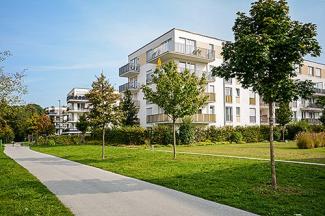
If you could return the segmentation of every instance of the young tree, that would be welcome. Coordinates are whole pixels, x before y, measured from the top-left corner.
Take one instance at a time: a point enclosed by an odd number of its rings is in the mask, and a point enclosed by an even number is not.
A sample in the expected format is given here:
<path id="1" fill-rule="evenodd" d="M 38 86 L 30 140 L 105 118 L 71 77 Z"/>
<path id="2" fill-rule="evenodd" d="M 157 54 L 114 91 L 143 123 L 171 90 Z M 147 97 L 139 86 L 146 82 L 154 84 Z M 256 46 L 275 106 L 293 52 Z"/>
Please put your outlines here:
<path id="1" fill-rule="evenodd" d="M 82 134 L 82 138 L 84 142 L 85 139 L 85 135 L 88 129 L 89 125 L 89 123 L 87 119 L 86 115 L 82 115 L 79 117 L 79 121 L 76 123 L 76 127 Z"/>
<path id="2" fill-rule="evenodd" d="M 285 136 L 285 130 L 286 126 L 292 119 L 293 112 L 292 112 L 288 102 L 280 102 L 279 107 L 276 111 L 275 113 L 276 121 L 282 128 L 282 140 L 285 141 L 284 134 Z"/>
<path id="3" fill-rule="evenodd" d="M 226 42 L 222 50 L 224 61 L 222 65 L 213 69 L 213 74 L 226 79 L 235 78 L 239 81 L 244 88 L 250 88 L 261 96 L 265 102 L 269 104 L 270 147 L 271 172 L 272 176 L 272 185 L 275 190 L 277 186 L 275 166 L 275 158 L 273 144 L 274 112 L 274 102 L 289 102 L 297 99 L 300 95 L 303 99 L 311 95 L 313 91 L 313 85 L 311 81 L 301 81 L 292 79 L 297 76 L 295 70 L 296 65 L 301 65 L 303 61 L 303 57 L 308 54 L 315 56 L 320 56 L 320 47 L 316 38 L 316 25 L 310 23 L 304 24 L 290 19 L 289 12 L 289 8 L 286 0 L 260 0 L 252 4 L 249 15 L 238 12 L 236 20 L 233 28 L 234 34 L 234 42 Z"/>
<path id="4" fill-rule="evenodd" d="M 121 114 L 117 103 L 119 99 L 119 96 L 116 92 L 115 94 L 113 86 L 106 80 L 106 78 L 102 72 L 98 79 L 92 83 L 92 88 L 86 96 L 91 104 L 90 111 L 88 115 L 89 120 L 91 125 L 102 129 L 102 159 L 105 159 L 105 153 L 104 155 L 105 147 L 105 131 L 108 126 L 116 125 L 120 122 Z"/>
<path id="5" fill-rule="evenodd" d="M 47 136 L 54 133 L 55 128 L 52 121 L 51 120 L 47 115 L 43 114 L 44 115 L 33 114 L 29 120 L 29 126 L 28 128 L 29 130 L 36 139 L 37 142 L 37 140 L 40 135 L 45 135 Z"/>
<path id="6" fill-rule="evenodd" d="M 132 96 L 130 91 L 128 89 L 126 92 L 125 90 L 124 96 L 120 104 L 120 109 L 122 112 L 123 116 L 122 121 L 122 125 L 127 126 L 139 125 L 139 120 L 137 116 L 138 110 L 132 100 Z"/>
<path id="7" fill-rule="evenodd" d="M 24 72 L 8 73 L 4 72 L 2 67 L 0 65 L 0 101 L 4 101 L 8 103 L 9 104 L 15 104 L 21 101 L 21 96 L 27 92 L 26 86 L 24 85 L 23 84 L 23 79 L 25 75 Z M 4 61 L 5 59 L 11 55 L 9 51 L 3 51 L 5 52 L 0 52 L 0 63 Z"/>
<path id="8" fill-rule="evenodd" d="M 172 61 L 157 68 L 153 75 L 152 83 L 155 84 L 155 91 L 148 85 L 143 86 L 142 89 L 145 95 L 145 99 L 150 101 L 156 104 L 160 107 L 164 109 L 165 113 L 171 118 L 173 126 L 173 158 L 176 159 L 176 131 L 175 124 L 178 118 L 182 118 L 186 116 L 190 116 L 196 113 L 199 109 L 205 102 L 207 98 L 204 94 L 206 84 L 206 80 L 204 76 L 199 79 L 194 73 L 190 73 L 188 69 L 183 72 L 178 72 L 177 65 Z"/>

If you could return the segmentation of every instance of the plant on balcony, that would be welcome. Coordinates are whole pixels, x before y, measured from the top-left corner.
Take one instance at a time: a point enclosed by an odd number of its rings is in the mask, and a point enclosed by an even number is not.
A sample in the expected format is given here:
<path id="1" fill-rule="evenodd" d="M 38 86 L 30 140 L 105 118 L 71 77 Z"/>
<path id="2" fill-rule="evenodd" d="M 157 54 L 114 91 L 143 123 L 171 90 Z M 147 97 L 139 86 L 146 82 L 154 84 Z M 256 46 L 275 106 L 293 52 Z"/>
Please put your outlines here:
<path id="1" fill-rule="evenodd" d="M 124 96 L 120 104 L 120 109 L 122 113 L 123 117 L 122 118 L 122 125 L 126 126 L 130 126 L 139 125 L 139 120 L 137 116 L 138 110 L 138 109 L 135 105 L 132 99 L 132 96 L 131 91 L 128 90 L 124 92 Z"/>
<path id="2" fill-rule="evenodd" d="M 290 108 L 289 103 L 281 102 L 280 101 L 279 107 L 275 112 L 276 122 L 281 126 L 282 130 L 282 139 L 284 142 L 285 138 L 285 135 L 286 125 L 291 122 L 293 113 Z"/>
<path id="3" fill-rule="evenodd" d="M 121 113 L 117 104 L 118 99 L 119 101 L 119 95 L 115 93 L 113 87 L 106 79 L 106 78 L 102 72 L 98 79 L 92 83 L 92 88 L 86 96 L 91 104 L 90 111 L 88 116 L 91 126 L 96 127 L 101 129 L 102 133 L 102 159 L 105 159 L 105 153 L 104 155 L 105 145 L 105 130 L 107 127 L 116 125 L 120 123 Z"/>
<path id="4" fill-rule="evenodd" d="M 260 0 L 252 3 L 249 15 L 239 12 L 233 28 L 234 34 L 234 42 L 226 42 L 222 50 L 224 61 L 222 65 L 213 69 L 213 75 L 228 79 L 236 78 L 244 88 L 252 88 L 254 92 L 257 92 L 269 106 L 270 148 L 272 187 L 277 189 L 274 151 L 273 144 L 274 112 L 275 102 L 290 102 L 299 98 L 298 96 L 305 98 L 311 95 L 313 91 L 313 84 L 309 81 L 301 81 L 292 79 L 297 76 L 294 66 L 302 64 L 304 55 L 319 56 L 321 49 L 316 37 L 317 35 L 316 25 L 309 23 L 305 24 L 290 19 L 288 3 L 284 0 Z"/>
<path id="5" fill-rule="evenodd" d="M 181 73 L 178 72 L 177 64 L 172 61 L 162 65 L 163 66 L 158 66 L 153 75 L 152 83 L 155 85 L 155 89 L 152 89 L 148 84 L 142 87 L 146 100 L 148 100 L 162 108 L 172 121 L 173 129 L 173 158 L 176 159 L 176 127 L 175 125 L 177 120 L 186 116 L 190 116 L 198 112 L 201 106 L 206 102 L 207 98 L 204 93 L 206 84 L 206 80 L 204 76 L 199 78 L 193 73 L 186 69 Z"/>

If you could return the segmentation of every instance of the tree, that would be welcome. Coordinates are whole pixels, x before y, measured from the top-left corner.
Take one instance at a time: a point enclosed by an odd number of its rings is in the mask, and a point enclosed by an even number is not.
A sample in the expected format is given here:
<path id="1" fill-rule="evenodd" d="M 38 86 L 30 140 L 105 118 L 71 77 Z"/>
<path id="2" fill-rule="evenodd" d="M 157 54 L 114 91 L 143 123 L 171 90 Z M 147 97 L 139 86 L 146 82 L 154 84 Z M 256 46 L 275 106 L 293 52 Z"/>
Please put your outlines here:
<path id="1" fill-rule="evenodd" d="M 173 158 L 176 159 L 176 128 L 175 124 L 178 119 L 186 116 L 190 116 L 196 113 L 202 105 L 206 102 L 207 98 L 204 94 L 206 83 L 205 77 L 199 78 L 194 73 L 190 73 L 187 69 L 183 72 L 178 72 L 177 66 L 175 62 L 171 61 L 161 66 L 162 67 L 158 66 L 153 75 L 152 83 L 156 86 L 155 91 L 148 85 L 143 86 L 142 89 L 145 95 L 145 99 L 150 101 L 156 104 L 163 109 L 165 113 L 171 118 L 173 126 Z"/>
<path id="2" fill-rule="evenodd" d="M 35 136 L 36 140 L 37 142 L 37 140 L 40 135 L 44 135 L 47 136 L 54 133 L 55 128 L 49 116 L 48 116 L 44 114 L 43 115 L 33 114 L 29 120 L 29 130 L 32 135 Z"/>
<path id="3" fill-rule="evenodd" d="M 10 104 L 15 104 L 21 101 L 21 96 L 27 92 L 26 86 L 23 85 L 23 79 L 25 75 L 24 72 L 8 73 L 3 72 L 3 67 L 0 66 L 0 101 L 4 101 Z M 0 62 L 2 62 L 8 57 L 11 55 L 9 51 L 3 51 L 5 52 L 0 52 Z"/>
<path id="4" fill-rule="evenodd" d="M 292 119 L 293 112 L 291 110 L 289 103 L 284 102 L 280 102 L 279 107 L 276 111 L 275 113 L 276 121 L 282 128 L 282 138 L 283 142 L 285 140 L 284 136 L 285 134 L 285 130 L 286 126 Z"/>
<path id="5" fill-rule="evenodd" d="M 82 115 L 79 117 L 79 121 L 76 123 L 76 127 L 80 132 L 81 130 L 83 136 L 83 140 L 84 142 L 86 132 L 87 132 L 89 125 L 89 123 L 87 119 L 86 115 Z"/>
<path id="6" fill-rule="evenodd" d="M 139 124 L 139 120 L 137 116 L 138 110 L 133 102 L 131 93 L 128 89 L 126 92 L 125 90 L 124 96 L 120 104 L 120 109 L 122 112 L 123 116 L 122 121 L 122 125 L 127 126 L 132 126 L 137 125 Z"/>
<path id="7" fill-rule="evenodd" d="M 92 88 L 86 96 L 91 104 L 90 111 L 88 115 L 89 120 L 92 126 L 98 127 L 102 129 L 102 159 L 105 159 L 105 153 L 104 155 L 105 147 L 105 131 L 107 127 L 119 124 L 121 117 L 121 113 L 117 104 L 119 98 L 119 94 L 115 93 L 114 89 L 111 85 L 106 79 L 106 78 L 102 72 L 98 79 L 92 83 Z"/>
<path id="8" fill-rule="evenodd" d="M 234 35 L 234 42 L 226 42 L 222 49 L 222 53 L 224 60 L 222 65 L 213 69 L 213 74 L 226 79 L 235 78 L 239 81 L 244 88 L 249 88 L 258 93 L 269 106 L 270 146 L 271 176 L 272 174 L 272 186 L 275 190 L 277 186 L 276 180 L 275 159 L 273 144 L 274 112 L 274 106 L 275 102 L 288 102 L 298 99 L 298 95 L 305 99 L 313 93 L 313 85 L 311 81 L 301 81 L 293 79 L 296 75 L 295 69 L 296 65 L 302 65 L 304 55 L 320 56 L 320 47 L 316 38 L 316 25 L 310 23 L 304 24 L 290 19 L 289 12 L 289 8 L 286 0 L 259 0 L 251 5 L 249 16 L 238 11 L 237 16 L 233 29 Z"/>

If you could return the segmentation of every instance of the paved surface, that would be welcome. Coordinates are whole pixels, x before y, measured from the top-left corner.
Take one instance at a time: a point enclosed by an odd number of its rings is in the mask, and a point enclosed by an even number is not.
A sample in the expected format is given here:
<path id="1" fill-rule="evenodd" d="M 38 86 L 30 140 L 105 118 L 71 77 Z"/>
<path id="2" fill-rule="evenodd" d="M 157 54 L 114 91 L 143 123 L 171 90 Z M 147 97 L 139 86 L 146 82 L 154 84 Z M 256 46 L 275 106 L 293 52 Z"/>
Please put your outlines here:
<path id="1" fill-rule="evenodd" d="M 102 216 L 106 215 L 111 216 L 253 216 L 254 214 L 224 205 L 205 200 L 200 198 L 152 184 L 106 171 L 53 156 L 33 151 L 26 147 L 7 145 L 5 149 L 6 154 L 28 170 L 53 192 L 66 206 L 70 208 L 75 215 L 96 216 Z"/>
<path id="2" fill-rule="evenodd" d="M 189 152 L 184 152 L 178 151 L 177 154 L 185 154 L 194 155 L 209 156 L 218 157 L 233 158 L 240 159 L 255 160 L 266 161 L 270 161 L 270 159 L 264 158 L 249 157 L 241 156 L 226 155 L 218 154 L 203 153 Z M 277 159 L 274 161 L 279 162 L 287 163 L 300 164 L 310 165 L 321 166 L 325 166 L 325 164 L 321 163 L 309 162 L 299 161 L 281 160 Z M 156 151 L 161 152 L 172 153 L 172 151 L 166 150 L 153 150 Z"/>

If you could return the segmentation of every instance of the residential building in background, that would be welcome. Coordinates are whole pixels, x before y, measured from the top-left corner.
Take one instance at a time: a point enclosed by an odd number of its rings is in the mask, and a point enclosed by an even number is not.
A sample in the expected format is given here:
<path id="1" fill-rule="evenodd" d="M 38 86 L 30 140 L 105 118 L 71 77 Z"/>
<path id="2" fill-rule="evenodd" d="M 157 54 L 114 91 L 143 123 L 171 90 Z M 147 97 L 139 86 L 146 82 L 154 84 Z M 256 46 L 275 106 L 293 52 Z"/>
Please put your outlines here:
<path id="1" fill-rule="evenodd" d="M 211 71 L 213 67 L 221 65 L 223 61 L 221 54 L 222 44 L 226 41 L 212 37 L 174 28 L 132 53 L 128 57 L 128 63 L 119 69 L 119 76 L 127 78 L 127 82 L 119 87 L 119 92 L 122 93 L 128 89 L 132 92 L 134 102 L 139 108 L 138 116 L 140 120 L 140 125 L 144 127 L 150 127 L 157 124 L 162 124 L 171 123 L 171 119 L 165 114 L 163 109 L 154 104 L 150 103 L 144 99 L 144 95 L 140 88 L 142 85 L 151 83 L 153 73 L 156 68 L 158 57 L 164 63 L 172 60 L 176 62 L 180 72 L 186 68 L 193 72 L 198 76 L 205 74 L 208 79 L 208 84 L 205 92 L 209 98 L 207 102 L 192 118 L 194 124 L 205 126 L 223 126 L 227 125 L 231 126 L 260 125 L 259 96 L 248 89 L 244 89 L 235 79 L 227 80 L 220 78 L 212 77 Z"/>
<path id="2" fill-rule="evenodd" d="M 84 114 L 89 112 L 89 101 L 86 96 L 86 95 L 89 91 L 89 89 L 85 88 L 73 88 L 67 95 L 67 127 L 65 131 L 62 133 L 67 134 L 75 134 L 82 133 L 76 128 L 76 124 L 79 120 L 79 117 Z"/>
<path id="3" fill-rule="evenodd" d="M 67 129 L 67 119 L 68 117 L 67 112 L 67 108 L 66 106 L 54 107 L 56 106 L 52 106 L 50 107 L 46 107 L 45 110 L 46 113 L 50 118 L 54 125 L 55 129 L 55 133 L 56 135 L 60 135 L 64 132 L 63 131 Z"/>
<path id="4" fill-rule="evenodd" d="M 321 96 L 325 96 L 325 64 L 318 63 L 311 61 L 305 60 L 302 66 L 296 68 L 297 75 L 296 79 L 303 80 L 311 80 L 314 84 L 315 88 L 315 92 L 312 97 L 306 100 L 300 98 L 296 101 L 292 102 L 290 105 L 292 109 L 293 113 L 293 120 L 304 120 L 311 124 L 320 124 L 319 118 L 320 118 L 322 112 L 322 108 L 317 104 L 317 99 Z M 261 100 L 260 106 L 261 108 L 260 112 L 261 118 L 261 124 L 268 124 L 269 120 L 269 109 L 267 104 Z"/>

